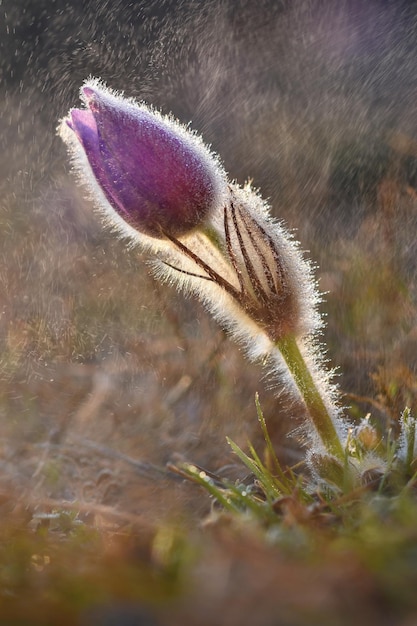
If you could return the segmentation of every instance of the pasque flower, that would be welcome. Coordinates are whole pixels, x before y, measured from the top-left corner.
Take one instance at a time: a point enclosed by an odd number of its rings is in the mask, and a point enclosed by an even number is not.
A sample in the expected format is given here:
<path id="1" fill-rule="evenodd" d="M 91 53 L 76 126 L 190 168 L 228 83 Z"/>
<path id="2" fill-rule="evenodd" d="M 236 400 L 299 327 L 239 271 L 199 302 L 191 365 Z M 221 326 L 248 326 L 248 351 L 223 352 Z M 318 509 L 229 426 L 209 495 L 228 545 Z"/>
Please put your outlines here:
<path id="1" fill-rule="evenodd" d="M 157 255 L 154 271 L 156 276 L 194 292 L 232 333 L 245 342 L 252 357 L 268 357 L 275 372 L 285 373 L 284 386 L 296 388 L 304 401 L 314 440 L 318 440 L 328 453 L 343 459 L 342 441 L 344 432 L 327 374 L 320 371 L 320 357 L 311 338 L 320 327 L 321 321 L 316 309 L 318 298 L 310 264 L 304 258 L 297 244 L 282 225 L 271 219 L 268 206 L 250 186 L 243 188 L 229 181 L 218 160 L 197 136 L 169 117 L 165 117 L 145 105 L 139 105 L 108 90 L 99 81 L 91 80 L 82 87 L 81 96 L 86 108 L 72 110 L 60 126 L 60 134 L 71 147 L 75 165 L 110 223 Z"/>
<path id="2" fill-rule="evenodd" d="M 145 105 L 139 105 L 132 101 L 115 95 L 95 80 L 86 83 L 81 90 L 81 97 L 86 106 L 82 109 L 73 108 L 61 126 L 61 135 L 72 147 L 76 155 L 87 158 L 90 187 L 98 185 L 112 209 L 124 220 L 140 232 L 153 237 L 176 236 L 186 233 L 202 223 L 218 203 L 226 186 L 224 174 L 213 156 L 197 135 L 190 132 L 170 118 L 162 116 Z M 108 205 L 103 208 L 108 211 Z"/>

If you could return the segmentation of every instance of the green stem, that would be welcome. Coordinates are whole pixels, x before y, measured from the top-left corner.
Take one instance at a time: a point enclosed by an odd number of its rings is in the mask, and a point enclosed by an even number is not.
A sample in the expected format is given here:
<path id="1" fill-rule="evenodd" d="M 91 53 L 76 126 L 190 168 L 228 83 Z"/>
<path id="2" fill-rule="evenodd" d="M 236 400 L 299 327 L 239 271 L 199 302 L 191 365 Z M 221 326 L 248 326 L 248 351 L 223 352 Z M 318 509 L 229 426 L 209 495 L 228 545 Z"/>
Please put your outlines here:
<path id="1" fill-rule="evenodd" d="M 314 426 L 328 452 L 336 456 L 342 460 L 344 459 L 344 451 L 334 424 L 327 410 L 320 393 L 307 366 L 294 336 L 290 335 L 284 337 L 276 342 L 276 346 L 280 351 L 286 363 L 300 392 Z"/>
<path id="2" fill-rule="evenodd" d="M 329 453 L 344 461 L 345 457 L 344 450 L 334 424 L 326 408 L 319 390 L 316 385 L 309 369 L 299 349 L 296 339 L 293 335 L 287 335 L 274 343 L 280 351 L 305 403 L 310 418 L 323 444 Z M 224 254 L 225 254 L 222 244 L 216 232 L 213 228 L 207 227 L 201 230 L 211 243 Z"/>

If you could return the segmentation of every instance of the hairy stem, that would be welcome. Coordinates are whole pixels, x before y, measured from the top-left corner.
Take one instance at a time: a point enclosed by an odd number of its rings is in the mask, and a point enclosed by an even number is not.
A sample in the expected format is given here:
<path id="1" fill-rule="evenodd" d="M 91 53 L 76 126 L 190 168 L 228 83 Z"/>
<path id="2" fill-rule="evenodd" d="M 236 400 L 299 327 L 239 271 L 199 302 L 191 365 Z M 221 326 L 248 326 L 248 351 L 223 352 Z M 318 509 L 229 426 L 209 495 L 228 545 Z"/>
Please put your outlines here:
<path id="1" fill-rule="evenodd" d="M 275 344 L 281 353 L 290 372 L 298 388 L 306 406 L 311 420 L 327 451 L 341 459 L 344 459 L 344 451 L 339 437 L 334 424 L 327 410 L 320 393 L 314 381 L 311 373 L 301 353 L 295 337 L 291 335 L 287 335 L 280 339 Z"/>
<path id="2" fill-rule="evenodd" d="M 271 334 L 267 332 L 271 339 L 280 352 L 304 401 L 309 417 L 315 429 L 328 453 L 344 461 L 344 450 L 333 421 L 326 407 L 321 394 L 301 353 L 296 338 L 293 334 L 285 334 L 279 339 L 273 339 Z M 228 284 L 224 279 L 218 280 L 218 275 L 210 268 L 210 275 L 220 286 L 224 287 L 233 298 L 239 303 L 248 315 L 250 315 L 249 304 L 250 297 L 242 280 L 241 274 L 230 242 L 229 227 L 225 208 L 225 234 L 230 263 L 238 276 L 241 291 L 239 292 Z M 257 278 L 256 273 L 241 236 L 233 206 L 231 204 L 232 217 L 244 263 L 255 293 L 255 298 L 268 302 L 268 297 L 265 293 L 260 282 L 254 282 Z M 205 232 L 208 239 L 224 253 L 217 238 L 210 232 Z M 270 300 L 268 305 L 275 306 L 274 300 Z M 271 242 L 271 249 L 275 250 L 274 242 Z M 261 251 L 256 250 L 259 257 Z M 263 236 L 268 236 L 262 232 Z"/>

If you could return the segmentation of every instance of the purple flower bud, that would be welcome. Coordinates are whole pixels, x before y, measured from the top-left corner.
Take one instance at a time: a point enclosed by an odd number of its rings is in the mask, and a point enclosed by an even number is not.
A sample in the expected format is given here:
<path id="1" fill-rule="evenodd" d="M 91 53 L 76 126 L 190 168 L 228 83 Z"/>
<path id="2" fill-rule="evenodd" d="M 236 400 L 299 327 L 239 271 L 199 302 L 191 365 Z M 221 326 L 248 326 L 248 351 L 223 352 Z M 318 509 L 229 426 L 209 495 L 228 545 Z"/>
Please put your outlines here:
<path id="1" fill-rule="evenodd" d="M 96 81 L 89 81 L 81 90 L 81 97 L 86 105 L 86 109 L 72 109 L 61 127 L 61 135 L 74 149 L 76 165 L 87 159 L 91 187 L 95 191 L 97 183 L 112 209 L 131 226 L 142 233 L 159 239 L 166 235 L 177 237 L 185 234 L 202 224 L 222 201 L 227 189 L 226 176 L 216 159 L 199 138 L 170 118 L 163 116 L 147 107 L 113 94 Z M 109 213 L 109 206 L 104 209 Z"/>

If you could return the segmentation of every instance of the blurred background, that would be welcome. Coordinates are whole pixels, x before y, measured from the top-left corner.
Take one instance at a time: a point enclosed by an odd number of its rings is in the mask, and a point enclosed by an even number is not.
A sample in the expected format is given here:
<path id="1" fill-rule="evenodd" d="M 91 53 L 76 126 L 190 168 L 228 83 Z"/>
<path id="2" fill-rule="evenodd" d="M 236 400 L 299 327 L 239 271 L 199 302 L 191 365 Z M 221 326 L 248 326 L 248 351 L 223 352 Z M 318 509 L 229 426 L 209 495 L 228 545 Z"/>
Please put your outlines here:
<path id="1" fill-rule="evenodd" d="M 337 367 L 343 402 L 354 421 L 369 412 L 383 425 L 394 425 L 406 403 L 416 411 L 417 331 L 416 319 L 417 275 L 417 6 L 410 2 L 298 0 L 138 0 L 3 0 L 0 4 L 0 447 L 3 489 L 19 489 L 30 501 L 69 500 L 113 506 L 157 520 L 184 507 L 199 514 L 208 506 L 205 498 L 196 500 L 196 489 L 156 475 L 151 466 L 187 460 L 233 476 L 233 459 L 225 439 L 226 434 L 244 448 L 248 439 L 260 443 L 254 399 L 257 390 L 279 456 L 288 464 L 298 460 L 298 442 L 286 434 L 294 427 L 284 397 L 258 364 L 251 364 L 197 303 L 150 279 L 142 251 L 129 249 L 104 228 L 72 174 L 65 147 L 55 133 L 58 122 L 78 101 L 79 87 L 88 76 L 101 77 L 107 85 L 174 115 L 197 131 L 218 152 L 231 178 L 243 184 L 249 178 L 271 204 L 273 214 L 293 230 L 317 268 L 320 289 L 327 293 L 321 309 L 328 320 L 324 335 L 330 367 Z"/>

